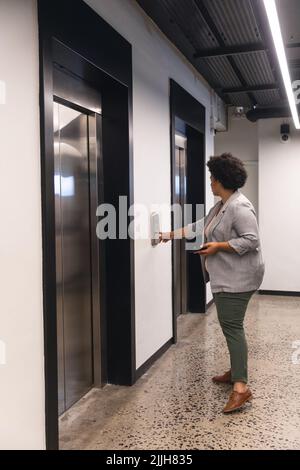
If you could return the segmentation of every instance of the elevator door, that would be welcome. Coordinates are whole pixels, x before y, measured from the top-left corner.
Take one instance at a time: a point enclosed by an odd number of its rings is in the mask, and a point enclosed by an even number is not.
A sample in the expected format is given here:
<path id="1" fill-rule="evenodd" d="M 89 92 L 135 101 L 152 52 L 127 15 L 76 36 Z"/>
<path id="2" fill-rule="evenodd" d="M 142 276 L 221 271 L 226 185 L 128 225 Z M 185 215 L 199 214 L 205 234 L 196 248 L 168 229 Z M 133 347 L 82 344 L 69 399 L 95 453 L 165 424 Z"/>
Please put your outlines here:
<path id="1" fill-rule="evenodd" d="M 55 159 L 55 211 L 56 233 L 57 299 L 58 370 L 58 387 L 59 413 L 61 414 L 86 393 L 93 385 L 93 345 L 92 322 L 92 280 L 90 202 L 89 139 L 89 116 L 68 106 L 54 102 L 54 137 Z"/>
<path id="2" fill-rule="evenodd" d="M 182 208 L 176 219 L 176 228 L 184 227 L 185 223 L 186 185 L 186 138 L 176 133 L 175 140 L 175 159 L 176 185 L 175 189 L 176 197 L 176 202 Z M 187 313 L 187 263 L 186 244 L 185 239 L 180 240 L 175 240 L 176 259 L 177 261 L 176 271 L 175 298 L 175 307 L 176 315 Z"/>

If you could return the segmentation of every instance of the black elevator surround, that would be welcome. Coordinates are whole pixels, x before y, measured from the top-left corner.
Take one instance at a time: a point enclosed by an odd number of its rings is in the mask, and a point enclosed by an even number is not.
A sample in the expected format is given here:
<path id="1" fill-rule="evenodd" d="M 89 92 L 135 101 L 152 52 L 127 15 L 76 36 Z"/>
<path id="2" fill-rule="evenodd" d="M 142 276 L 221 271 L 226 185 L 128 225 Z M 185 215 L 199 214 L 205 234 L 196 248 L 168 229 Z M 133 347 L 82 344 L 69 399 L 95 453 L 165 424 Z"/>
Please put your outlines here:
<path id="1" fill-rule="evenodd" d="M 61 67 L 68 69 L 75 80 L 79 78 L 99 89 L 102 95 L 102 129 L 103 179 L 100 183 L 104 202 L 113 204 L 118 209 L 118 195 L 128 196 L 128 206 L 133 204 L 132 123 L 132 70 L 131 45 L 81 0 L 38 0 L 40 55 L 41 157 L 43 245 L 43 276 L 45 371 L 46 444 L 48 449 L 56 449 L 58 445 L 57 345 L 56 296 L 55 229 L 55 212 L 53 122 L 53 72 Z M 108 382 L 129 385 L 135 381 L 135 327 L 134 304 L 134 241 L 130 239 L 123 240 L 109 240 L 105 242 L 105 261 L 104 272 L 102 277 L 105 295 L 103 308 L 105 320 L 106 337 L 101 338 L 101 354 L 105 358 L 106 378 Z M 132 220 L 128 216 L 128 223 Z M 62 47 L 59 52 L 59 43 Z"/>
<path id="2" fill-rule="evenodd" d="M 193 221 L 197 220 L 196 208 L 196 204 L 203 204 L 203 215 L 204 217 L 205 205 L 205 134 L 198 129 L 188 125 L 186 130 L 187 138 L 187 203 L 192 205 Z M 192 313 L 205 313 L 206 309 L 206 287 L 203 277 L 199 255 L 193 255 L 188 253 L 188 290 L 187 294 L 189 311 Z"/>
<path id="3" fill-rule="evenodd" d="M 172 204 L 180 201 L 192 205 L 194 221 L 196 217 L 196 204 L 202 204 L 205 209 L 205 107 L 201 104 L 174 81 L 170 79 L 171 152 L 171 170 Z M 206 309 L 206 290 L 201 268 L 200 258 L 189 253 L 183 253 L 184 242 L 174 239 L 172 256 L 173 274 L 172 290 L 173 306 L 173 342 L 177 341 L 177 313 L 204 313 Z M 177 190 L 178 182 L 178 162 L 178 148 L 176 135 L 184 137 L 186 142 L 184 172 L 185 186 L 183 194 Z M 172 213 L 172 229 L 176 228 L 177 223 Z"/>

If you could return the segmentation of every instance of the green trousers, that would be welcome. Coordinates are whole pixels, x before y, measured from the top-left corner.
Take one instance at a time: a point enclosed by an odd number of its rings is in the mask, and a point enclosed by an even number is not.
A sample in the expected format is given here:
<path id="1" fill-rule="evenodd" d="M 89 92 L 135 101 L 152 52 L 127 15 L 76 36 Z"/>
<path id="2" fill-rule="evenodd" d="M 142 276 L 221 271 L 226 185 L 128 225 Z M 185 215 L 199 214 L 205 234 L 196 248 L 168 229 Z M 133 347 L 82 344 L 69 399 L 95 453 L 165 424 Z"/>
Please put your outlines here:
<path id="1" fill-rule="evenodd" d="M 247 361 L 248 352 L 243 323 L 248 303 L 251 297 L 255 291 L 234 293 L 224 292 L 212 293 L 215 303 L 219 321 L 228 346 L 230 357 L 232 382 L 242 382 L 247 383 L 248 378 Z"/>

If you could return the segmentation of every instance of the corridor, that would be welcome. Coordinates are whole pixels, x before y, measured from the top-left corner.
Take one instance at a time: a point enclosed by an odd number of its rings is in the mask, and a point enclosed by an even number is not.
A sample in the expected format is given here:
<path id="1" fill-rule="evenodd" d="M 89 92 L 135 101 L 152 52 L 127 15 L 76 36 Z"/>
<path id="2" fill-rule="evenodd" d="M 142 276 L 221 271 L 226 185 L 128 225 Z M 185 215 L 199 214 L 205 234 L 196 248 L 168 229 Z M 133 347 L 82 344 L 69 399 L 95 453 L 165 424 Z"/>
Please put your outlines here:
<path id="1" fill-rule="evenodd" d="M 211 305 L 206 316 L 188 314 L 180 316 L 178 324 L 178 343 L 170 348 L 132 388 L 107 385 L 101 390 L 93 390 L 61 418 L 60 449 L 134 449 L 204 449 L 208 450 L 247 449 L 297 449 L 300 445 L 300 403 L 298 398 L 300 386 L 300 364 L 293 364 L 291 356 L 297 352 L 292 346 L 294 341 L 300 340 L 300 297 L 256 295 L 251 299 L 247 313 L 246 328 L 248 336 L 250 385 L 254 395 L 253 404 L 228 416 L 221 413 L 231 387 L 213 384 L 210 376 L 228 369 L 228 360 L 225 343 L 217 320 L 215 306 Z"/>
<path id="2" fill-rule="evenodd" d="M 128 451 L 189 452 L 203 464 L 203 450 L 240 450 L 300 449 L 300 254 L 299 250 L 300 208 L 300 0 L 0 0 L 0 129 L 1 230 L 0 375 L 0 450 L 96 450 L 99 465 L 109 451 Z M 211 378 L 230 369 L 234 385 L 214 384 Z M 249 357 L 242 332 L 245 310 Z M 246 310 L 250 292 L 255 292 Z"/>

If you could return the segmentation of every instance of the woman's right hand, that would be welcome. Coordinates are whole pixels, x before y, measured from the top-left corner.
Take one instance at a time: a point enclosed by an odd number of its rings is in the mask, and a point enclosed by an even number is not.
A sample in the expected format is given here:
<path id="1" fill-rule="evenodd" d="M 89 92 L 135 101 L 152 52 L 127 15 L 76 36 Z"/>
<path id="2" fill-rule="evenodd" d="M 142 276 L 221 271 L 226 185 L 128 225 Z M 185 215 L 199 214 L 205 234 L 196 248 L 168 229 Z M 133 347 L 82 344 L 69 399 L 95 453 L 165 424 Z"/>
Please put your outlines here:
<path id="1" fill-rule="evenodd" d="M 172 234 L 172 232 L 159 232 L 159 242 L 167 243 L 169 241 L 173 239 Z"/>

